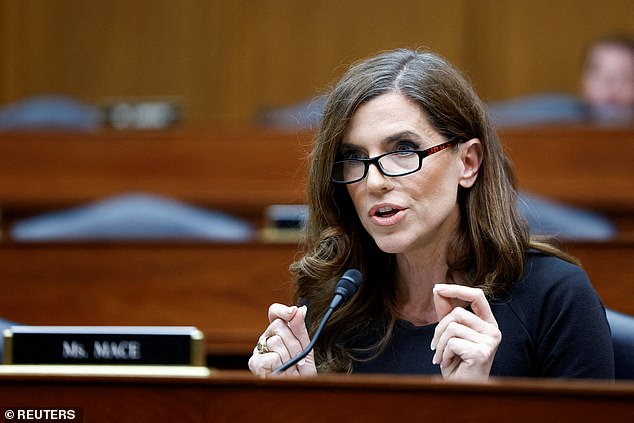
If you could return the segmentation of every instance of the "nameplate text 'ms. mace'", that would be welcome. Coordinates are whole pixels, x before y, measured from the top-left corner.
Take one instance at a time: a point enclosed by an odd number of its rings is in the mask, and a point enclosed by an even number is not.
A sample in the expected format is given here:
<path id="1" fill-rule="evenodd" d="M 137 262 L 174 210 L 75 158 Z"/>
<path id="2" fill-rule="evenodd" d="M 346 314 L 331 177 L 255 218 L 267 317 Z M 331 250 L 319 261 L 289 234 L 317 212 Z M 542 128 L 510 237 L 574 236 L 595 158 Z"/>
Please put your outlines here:
<path id="1" fill-rule="evenodd" d="M 204 337 L 201 331 L 193 327 L 113 326 L 12 326 L 4 331 L 4 341 L 3 364 L 89 364 L 168 365 L 186 365 L 201 366 L 205 364 L 204 349 Z"/>

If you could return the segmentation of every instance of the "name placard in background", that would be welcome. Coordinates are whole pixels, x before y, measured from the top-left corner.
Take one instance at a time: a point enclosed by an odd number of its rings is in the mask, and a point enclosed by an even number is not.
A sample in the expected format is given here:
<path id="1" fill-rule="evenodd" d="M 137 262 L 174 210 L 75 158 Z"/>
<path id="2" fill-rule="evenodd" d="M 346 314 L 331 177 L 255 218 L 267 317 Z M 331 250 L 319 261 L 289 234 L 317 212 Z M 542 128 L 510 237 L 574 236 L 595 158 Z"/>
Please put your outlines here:
<path id="1" fill-rule="evenodd" d="M 75 364 L 168 365 L 182 365 L 205 366 L 204 334 L 195 327 L 98 326 L 13 326 L 4 331 L 4 345 L 3 364 Z"/>

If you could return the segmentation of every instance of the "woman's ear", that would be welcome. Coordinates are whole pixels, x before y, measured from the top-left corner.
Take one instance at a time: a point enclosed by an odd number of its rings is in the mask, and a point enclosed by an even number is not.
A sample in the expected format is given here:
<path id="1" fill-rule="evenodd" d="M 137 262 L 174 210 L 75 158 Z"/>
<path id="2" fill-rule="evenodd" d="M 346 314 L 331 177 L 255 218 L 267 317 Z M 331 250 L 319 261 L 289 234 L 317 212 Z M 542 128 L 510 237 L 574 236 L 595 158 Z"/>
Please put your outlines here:
<path id="1" fill-rule="evenodd" d="M 460 153 L 463 166 L 463 171 L 460 180 L 460 185 L 465 188 L 470 188 L 475 183 L 483 157 L 483 152 L 482 145 L 479 139 L 474 138 L 466 142 L 465 142 L 460 145 Z"/>

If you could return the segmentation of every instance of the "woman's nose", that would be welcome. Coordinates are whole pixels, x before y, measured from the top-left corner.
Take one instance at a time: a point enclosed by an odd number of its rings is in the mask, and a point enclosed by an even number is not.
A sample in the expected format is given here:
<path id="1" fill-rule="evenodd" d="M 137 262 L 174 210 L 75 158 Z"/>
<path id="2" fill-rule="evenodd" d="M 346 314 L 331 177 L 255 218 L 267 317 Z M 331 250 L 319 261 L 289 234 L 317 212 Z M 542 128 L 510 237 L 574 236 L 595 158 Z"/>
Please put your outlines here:
<path id="1" fill-rule="evenodd" d="M 378 190 L 382 191 L 387 189 L 393 185 L 389 177 L 385 176 L 381 171 L 378 164 L 373 163 L 369 166 L 366 178 L 367 178 L 366 183 L 369 190 Z"/>

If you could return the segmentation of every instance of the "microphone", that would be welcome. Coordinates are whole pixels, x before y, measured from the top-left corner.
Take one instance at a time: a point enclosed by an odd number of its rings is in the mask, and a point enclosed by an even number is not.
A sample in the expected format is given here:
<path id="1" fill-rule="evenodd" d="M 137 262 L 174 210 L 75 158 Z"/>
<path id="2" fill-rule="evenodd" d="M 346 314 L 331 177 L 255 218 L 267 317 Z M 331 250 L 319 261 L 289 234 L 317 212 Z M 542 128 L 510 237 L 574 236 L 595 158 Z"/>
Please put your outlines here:
<path id="1" fill-rule="evenodd" d="M 362 280 L 362 273 L 356 269 L 348 269 L 342 276 L 337 283 L 334 292 L 334 296 L 315 333 L 309 345 L 298 355 L 273 371 L 272 374 L 276 374 L 284 371 L 296 364 L 306 356 L 313 348 L 325 325 L 333 312 L 342 304 L 355 294 L 360 285 Z"/>

